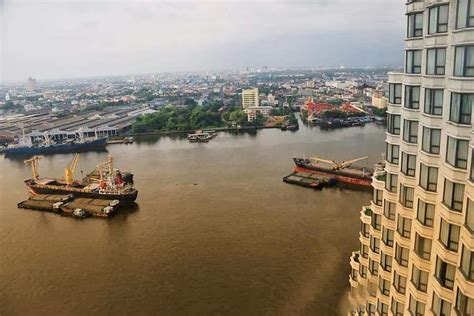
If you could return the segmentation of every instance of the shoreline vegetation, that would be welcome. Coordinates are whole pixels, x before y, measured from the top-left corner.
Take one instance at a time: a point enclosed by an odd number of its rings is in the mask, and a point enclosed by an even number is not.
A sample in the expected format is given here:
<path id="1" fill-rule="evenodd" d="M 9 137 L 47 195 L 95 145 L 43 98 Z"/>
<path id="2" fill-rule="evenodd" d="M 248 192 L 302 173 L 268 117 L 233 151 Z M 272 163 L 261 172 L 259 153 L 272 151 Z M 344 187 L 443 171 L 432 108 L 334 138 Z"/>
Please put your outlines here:
<path id="1" fill-rule="evenodd" d="M 238 106 L 226 106 L 221 102 L 215 102 L 210 104 L 201 106 L 194 104 L 189 104 L 184 107 L 168 106 L 161 107 L 157 112 L 138 117 L 133 124 L 129 135 L 177 134 L 193 132 L 197 130 L 230 131 L 238 131 L 253 130 L 265 128 L 280 128 L 299 124 L 293 112 L 288 108 L 276 108 L 272 111 L 271 116 L 266 117 L 259 113 L 256 114 L 256 119 L 252 121 L 248 121 L 246 113 Z"/>

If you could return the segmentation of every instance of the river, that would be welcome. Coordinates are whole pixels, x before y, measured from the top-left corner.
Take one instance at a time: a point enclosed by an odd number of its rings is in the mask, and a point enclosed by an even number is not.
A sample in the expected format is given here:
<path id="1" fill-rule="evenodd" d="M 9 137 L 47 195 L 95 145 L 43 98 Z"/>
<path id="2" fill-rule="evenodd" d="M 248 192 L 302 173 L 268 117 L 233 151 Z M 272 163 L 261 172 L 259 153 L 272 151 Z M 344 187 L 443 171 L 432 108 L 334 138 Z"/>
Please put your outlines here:
<path id="1" fill-rule="evenodd" d="M 293 169 L 292 156 L 317 155 L 327 158 L 341 160 L 370 155 L 369 166 L 380 160 L 384 145 L 384 127 L 369 123 L 365 126 L 328 131 L 303 126 L 296 132 L 266 129 L 252 134 L 221 133 L 209 143 L 197 144 L 178 137 L 155 137 L 139 138 L 133 145 L 109 145 L 106 150 L 115 157 L 116 167 L 135 173 L 135 184 L 139 192 L 137 208 L 108 219 L 77 220 L 49 213 L 17 209 L 16 204 L 28 197 L 23 181 L 30 176 L 30 169 L 20 160 L 14 160 L 0 156 L 0 315 L 29 314 L 134 314 L 191 315 L 223 314 L 228 315 L 337 315 L 348 291 L 349 259 L 351 252 L 358 247 L 359 210 L 370 201 L 370 193 L 336 188 L 315 191 L 283 183 L 281 179 Z M 73 154 L 44 157 L 40 162 L 40 175 L 61 177 L 66 163 L 72 158 Z M 106 160 L 107 152 L 81 153 L 78 169 L 88 172 L 99 162 Z"/>

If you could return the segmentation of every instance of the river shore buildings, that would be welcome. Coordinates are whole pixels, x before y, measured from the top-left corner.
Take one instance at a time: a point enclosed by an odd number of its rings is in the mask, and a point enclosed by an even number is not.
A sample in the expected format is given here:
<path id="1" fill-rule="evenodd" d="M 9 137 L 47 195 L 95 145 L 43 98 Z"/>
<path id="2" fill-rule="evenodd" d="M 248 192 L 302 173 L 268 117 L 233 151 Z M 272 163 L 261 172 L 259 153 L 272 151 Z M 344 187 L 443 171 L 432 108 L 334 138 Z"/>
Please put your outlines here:
<path id="1" fill-rule="evenodd" d="M 352 254 L 350 261 L 351 267 L 349 300 L 352 314 L 367 315 L 474 315 L 474 175 L 472 113 L 474 98 L 474 0 L 456 0 L 444 1 L 407 1 L 407 31 L 405 45 L 405 71 L 401 73 L 390 73 L 389 80 L 388 126 L 386 136 L 386 159 L 385 174 L 373 178 L 373 201 L 361 210 L 360 249 Z"/>
<path id="2" fill-rule="evenodd" d="M 259 105 L 259 93 L 258 88 L 253 88 L 251 89 L 242 89 L 242 109 L 246 109 L 250 107 L 258 107 Z"/>

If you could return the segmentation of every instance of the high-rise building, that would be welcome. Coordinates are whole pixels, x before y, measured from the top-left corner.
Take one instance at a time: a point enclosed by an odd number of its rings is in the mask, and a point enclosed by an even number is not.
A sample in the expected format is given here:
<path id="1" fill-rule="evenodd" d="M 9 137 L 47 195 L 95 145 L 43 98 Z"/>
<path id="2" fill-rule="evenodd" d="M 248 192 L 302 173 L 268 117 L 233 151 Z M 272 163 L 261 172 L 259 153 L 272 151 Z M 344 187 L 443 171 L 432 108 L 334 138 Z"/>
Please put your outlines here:
<path id="1" fill-rule="evenodd" d="M 405 44 L 405 68 L 403 73 L 390 73 L 389 80 L 388 120 L 384 173 L 373 177 L 373 201 L 361 211 L 360 249 L 354 252 L 350 260 L 351 267 L 349 300 L 352 314 L 377 315 L 474 315 L 474 181 L 472 113 L 474 104 L 474 0 L 422 1 L 409 1 L 406 5 L 407 30 Z"/>
<path id="2" fill-rule="evenodd" d="M 242 92 L 242 108 L 245 109 L 249 107 L 258 107 L 259 105 L 259 95 L 258 88 L 255 88 L 251 89 L 243 89 Z"/>
<path id="3" fill-rule="evenodd" d="M 36 79 L 35 79 L 31 77 L 29 77 L 27 81 L 27 84 L 26 89 L 31 92 L 36 90 L 37 88 L 37 86 Z"/>

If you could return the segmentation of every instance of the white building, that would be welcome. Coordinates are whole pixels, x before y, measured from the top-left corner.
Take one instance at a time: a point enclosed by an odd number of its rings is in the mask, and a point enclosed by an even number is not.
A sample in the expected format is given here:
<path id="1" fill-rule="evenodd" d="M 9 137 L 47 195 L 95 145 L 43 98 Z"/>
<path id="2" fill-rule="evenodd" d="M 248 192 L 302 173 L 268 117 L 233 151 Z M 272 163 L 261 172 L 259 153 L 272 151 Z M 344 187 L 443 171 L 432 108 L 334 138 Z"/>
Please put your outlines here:
<path id="1" fill-rule="evenodd" d="M 259 95 L 258 88 L 253 88 L 251 89 L 243 89 L 242 92 L 242 107 L 243 109 L 247 109 L 249 107 L 258 107 L 259 105 Z"/>
<path id="2" fill-rule="evenodd" d="M 273 108 L 274 107 L 268 106 L 258 106 L 256 107 L 249 107 L 244 110 L 244 111 L 247 115 L 248 121 L 252 121 L 256 119 L 257 115 L 257 113 L 261 113 L 264 116 L 268 116 L 270 115 Z"/>
<path id="3" fill-rule="evenodd" d="M 384 174 L 373 178 L 373 201 L 361 211 L 360 249 L 354 252 L 350 260 L 352 271 L 349 277 L 351 288 L 349 298 L 352 315 L 474 315 L 474 178 L 472 118 L 474 99 L 474 1 L 462 0 L 437 1 L 426 0 L 407 2 L 407 37 L 405 41 L 405 73 L 392 73 L 389 77 L 388 124 L 386 138 L 386 162 Z"/>

